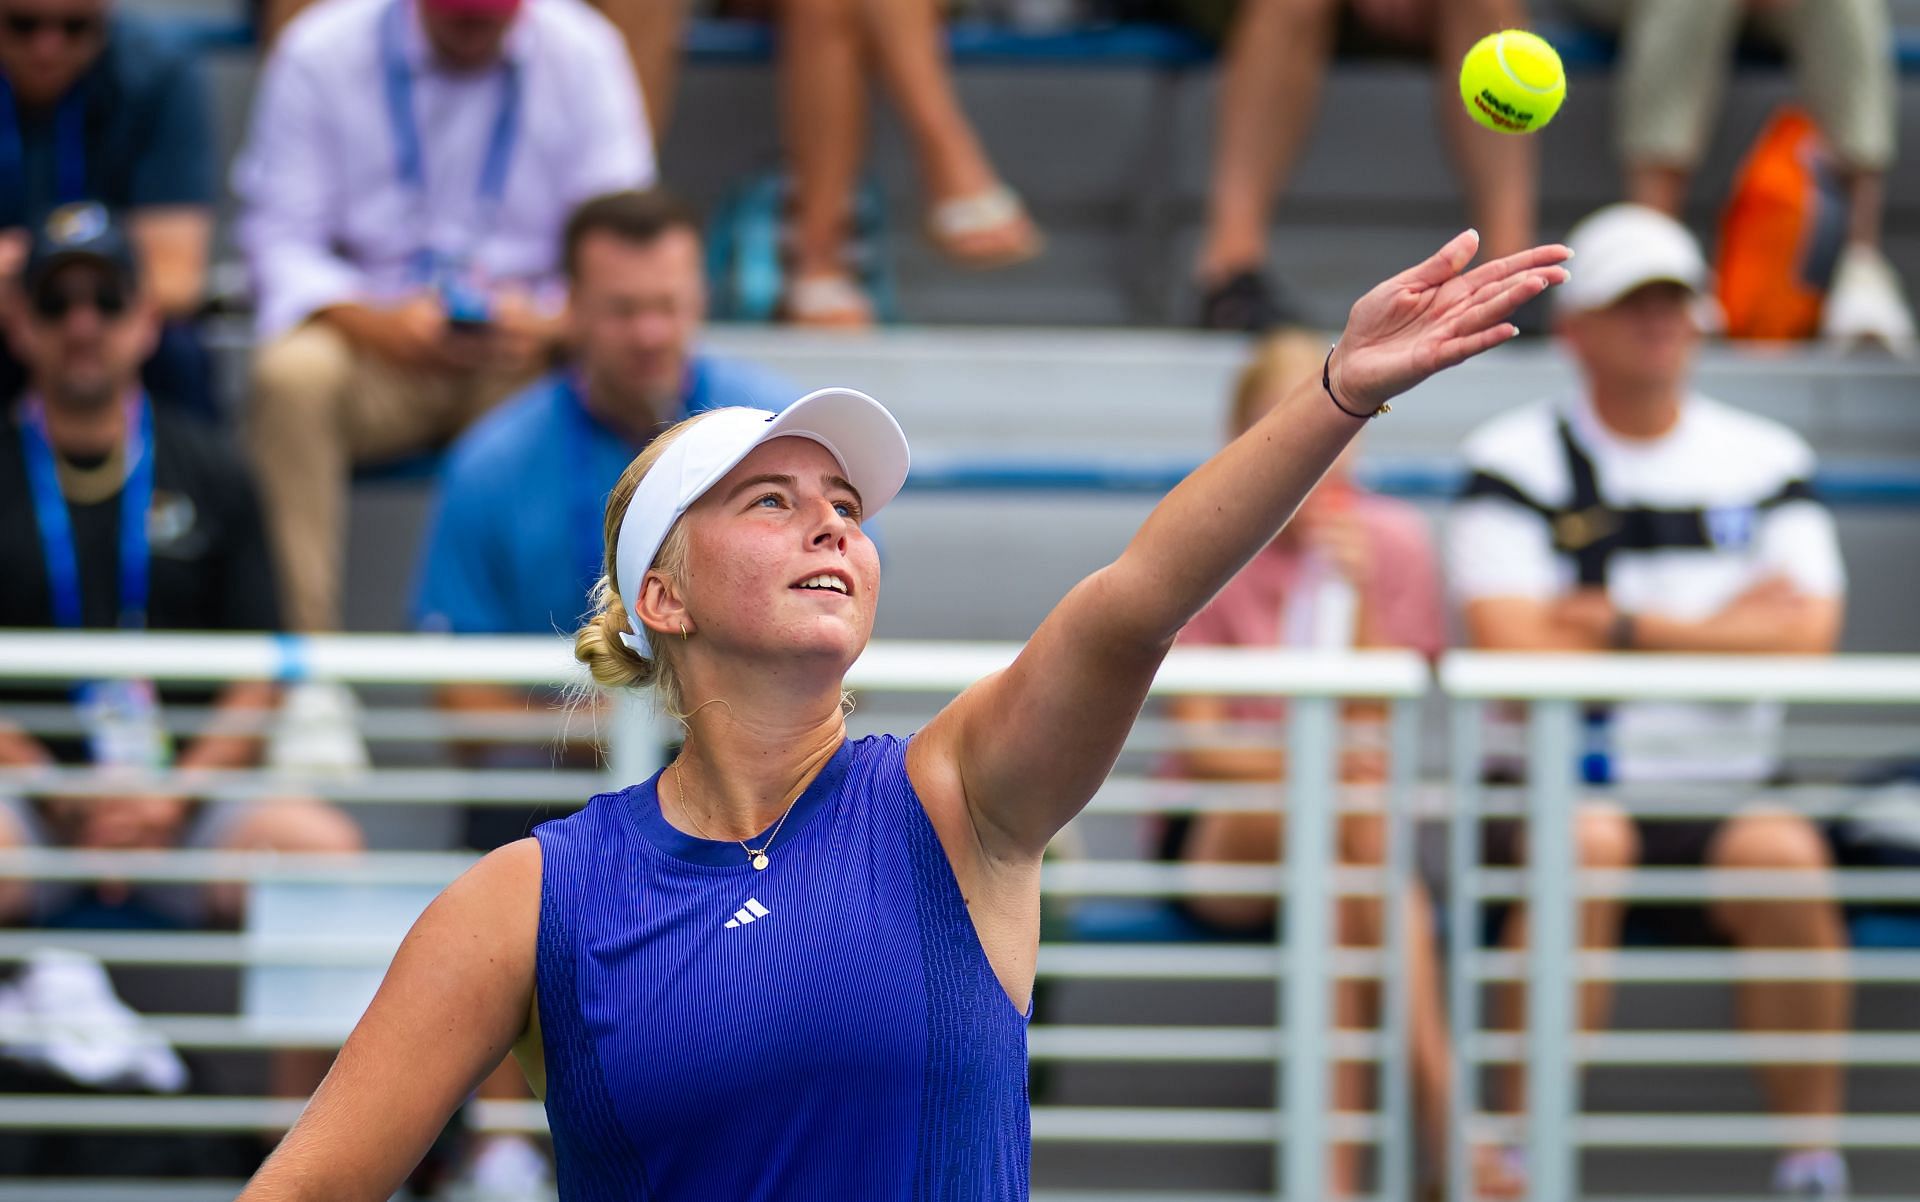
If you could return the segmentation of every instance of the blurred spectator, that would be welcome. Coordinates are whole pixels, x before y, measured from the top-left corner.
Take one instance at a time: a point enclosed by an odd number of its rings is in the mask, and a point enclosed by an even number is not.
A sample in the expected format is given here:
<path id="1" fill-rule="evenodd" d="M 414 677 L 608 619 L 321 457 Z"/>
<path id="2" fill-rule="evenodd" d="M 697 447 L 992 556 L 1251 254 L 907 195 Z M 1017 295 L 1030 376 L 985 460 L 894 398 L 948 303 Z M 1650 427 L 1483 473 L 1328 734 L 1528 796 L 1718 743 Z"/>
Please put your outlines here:
<path id="1" fill-rule="evenodd" d="M 1425 518 L 1410 505 L 1366 491 L 1351 480 L 1352 450 L 1334 465 L 1283 532 L 1180 634 L 1179 645 L 1319 649 L 1402 646 L 1436 658 L 1446 642 L 1439 572 Z M 1437 1155 L 1445 1150 L 1449 1060 L 1430 902 L 1423 888 L 1416 888 L 1409 917 L 1408 975 L 1414 1010 L 1411 1028 L 1416 1089 L 1428 1145 Z M 1209 813 L 1170 823 L 1164 842 L 1169 855 L 1190 861 L 1271 863 L 1281 855 L 1282 823 L 1277 814 Z M 1298 381 L 1318 373 L 1326 346 L 1303 332 L 1288 332 L 1269 339 L 1237 381 L 1229 431 L 1235 438 L 1251 427 Z M 1183 752 L 1177 766 L 1186 778 L 1220 781 L 1279 781 L 1285 776 L 1285 754 L 1280 749 L 1211 747 Z M 1348 729 L 1366 732 L 1343 752 L 1342 779 L 1351 784 L 1384 782 L 1384 713 L 1379 704 L 1354 702 L 1343 708 Z M 1183 904 L 1189 917 L 1218 931 L 1271 931 L 1276 909 L 1271 900 L 1198 895 Z M 1283 702 L 1194 697 L 1171 702 L 1169 716 L 1193 724 L 1280 723 L 1286 715 Z M 1339 824 L 1340 856 L 1347 864 L 1380 865 L 1386 852 L 1383 823 L 1374 815 L 1347 814 Z M 1346 899 L 1340 908 L 1341 939 L 1350 946 L 1380 946 L 1384 935 L 1380 902 L 1374 899 Z M 1344 980 L 1338 987 L 1339 1026 L 1353 1029 L 1372 1025 L 1365 1012 L 1377 1004 L 1370 984 Z M 1343 1062 L 1336 1082 L 1336 1108 L 1365 1110 L 1370 1066 Z M 1344 1144 L 1332 1165 L 1332 1187 L 1342 1197 L 1358 1192 L 1362 1147 Z M 1475 1174 L 1483 1196 L 1509 1196 L 1503 1163 L 1487 1149 Z"/>
<path id="2" fill-rule="evenodd" d="M 1626 168 L 1629 200 L 1678 216 L 1682 212 L 1691 177 L 1709 142 L 1739 33 L 1748 24 L 1787 49 L 1806 100 L 1843 167 L 1848 206 L 1846 244 L 1823 312 L 1823 333 L 1836 340 L 1877 339 L 1902 350 L 1914 345 L 1914 321 L 1896 274 L 1881 252 L 1886 173 L 1895 155 L 1897 107 L 1893 34 L 1886 0 L 1689 0 L 1685 3 L 1634 3 L 1629 0 L 1577 0 L 1578 9 L 1622 34 L 1622 55 L 1618 84 L 1618 146 Z"/>
<path id="3" fill-rule="evenodd" d="M 542 372 L 564 331 L 557 231 L 573 207 L 589 195 L 650 182 L 655 165 L 630 66 L 606 20 L 570 0 L 323 0 L 291 23 L 267 63 L 249 142 L 234 171 L 244 208 L 240 236 L 258 284 L 260 349 L 255 366 L 251 436 L 294 629 L 327 631 L 340 625 L 342 548 L 349 472 L 355 463 L 390 459 L 437 444 Z"/>
<path id="4" fill-rule="evenodd" d="M 156 395 L 211 416 L 214 406 L 207 355 L 188 321 L 202 304 L 215 197 L 214 138 L 200 70 L 191 49 L 139 14 L 116 12 L 109 0 L 37 0 L 0 12 L 0 279 L 17 276 L 32 231 L 58 206 L 88 200 L 103 203 L 124 222 L 137 254 L 152 302 L 164 322 L 162 339 L 146 363 L 147 382 Z M 19 388 L 24 372 L 17 349 L 0 361 L 0 388 L 9 394 Z"/>
<path id="5" fill-rule="evenodd" d="M 662 140 L 670 124 L 677 85 L 682 34 L 691 0 L 597 0 L 597 7 L 620 32 L 626 44 L 642 91 L 646 113 L 655 142 Z"/>
<path id="6" fill-rule="evenodd" d="M 0 431 L 0 627 L 272 631 L 280 620 L 264 532 L 246 469 L 226 443 L 198 421 L 147 399 L 137 369 L 157 336 L 159 318 L 141 283 L 129 243 L 99 205 L 59 209 L 34 241 L 25 271 L 24 294 L 7 300 L 6 325 L 29 366 L 29 385 Z M 100 798 L 49 797 L 0 803 L 0 841 L 12 846 L 58 844 L 97 848 L 219 847 L 348 852 L 361 846 L 357 826 L 339 810 L 313 801 L 199 803 L 186 796 L 142 793 Z M 236 683 L 218 691 L 209 730 L 172 752 L 153 685 L 137 681 L 88 683 L 74 694 L 85 736 L 41 739 L 0 720 L 0 762 L 10 766 L 91 764 L 135 775 L 156 769 L 217 770 L 250 766 L 257 759 L 259 718 L 275 704 L 275 688 L 266 683 Z M 17 881 L 0 889 L 0 915 L 68 925 L 181 925 L 236 918 L 241 895 L 232 887 L 202 890 L 105 882 L 91 889 L 49 888 L 32 893 Z M 14 699 L 58 704 L 67 692 L 11 693 Z"/>
<path id="7" fill-rule="evenodd" d="M 1474 42 L 1488 33 L 1525 24 L 1524 0 L 1250 0 L 1156 0 L 1191 26 L 1213 36 L 1227 35 L 1206 227 L 1196 266 L 1202 327 L 1258 331 L 1303 316 L 1267 278 L 1268 224 L 1277 195 L 1307 142 L 1321 85 L 1340 38 L 1343 14 L 1365 43 L 1389 48 L 1431 46 L 1436 113 L 1466 193 L 1467 207 L 1489 260 L 1530 246 L 1536 224 L 1537 160 L 1533 140 L 1496 134 L 1473 123 L 1459 100 L 1456 66 Z"/>
<path id="8" fill-rule="evenodd" d="M 1580 393 L 1499 417 L 1469 438 L 1463 451 L 1472 474 L 1449 531 L 1449 563 L 1472 645 L 1493 650 L 1829 654 L 1838 640 L 1845 579 L 1831 517 L 1810 492 L 1813 454 L 1790 430 L 1689 390 L 1705 264 L 1697 244 L 1678 222 L 1649 208 L 1619 204 L 1588 217 L 1569 237 L 1581 268 L 1554 296 L 1559 331 L 1582 376 Z M 1634 703 L 1590 715 L 1584 771 L 1593 783 L 1713 782 L 1758 788 L 1778 770 L 1779 706 Z M 1819 875 L 1830 865 L 1827 843 L 1811 820 L 1789 810 L 1753 805 L 1722 821 L 1631 821 L 1615 810 L 1591 808 L 1580 817 L 1581 859 L 1590 866 L 1685 865 Z M 1697 912 L 1662 910 L 1666 936 L 1688 943 L 1719 936 L 1743 948 L 1840 951 L 1846 941 L 1839 906 L 1829 899 L 1760 902 L 1729 899 L 1709 903 L 1701 932 Z M 1742 1022 L 1758 1032 L 1839 1032 L 1849 1023 L 1850 987 L 1839 981 L 1743 983 Z M 1770 1104 L 1782 1115 L 1831 1116 L 1842 1110 L 1842 1078 L 1837 1066 L 1778 1064 L 1764 1070 Z M 1795 1197 L 1840 1197 L 1846 1166 L 1832 1147 L 1810 1147 L 1781 1158 L 1777 1185 Z M 1589 902 L 1582 925 L 1588 946 L 1612 946 L 1623 918 L 1617 903 Z M 1604 1022 L 1606 988 L 1588 985 L 1584 1021 Z M 1517 998 L 1507 997 L 1507 1019 L 1517 1019 Z"/>
<path id="9" fill-rule="evenodd" d="M 597 0 L 595 5 L 619 31 L 627 46 L 645 101 L 654 140 L 662 138 L 668 125 L 676 84 L 682 30 L 690 0 Z M 255 0 L 256 18 L 261 45 L 269 46 L 298 12 L 309 4 L 310 0 Z"/>
<path id="10" fill-rule="evenodd" d="M 780 410 L 797 395 L 786 383 L 751 365 L 706 354 L 697 345 L 706 305 L 700 234 L 693 212 L 658 190 L 609 194 L 586 202 L 570 218 L 564 235 L 564 261 L 570 283 L 568 322 L 575 359 L 485 417 L 455 443 L 448 457 L 418 583 L 416 619 L 423 629 L 485 634 L 570 632 L 578 623 L 592 585 L 603 572 L 600 532 L 606 495 L 622 471 L 657 432 L 694 413 L 733 404 Z M 534 483 L 566 479 L 572 490 Z M 516 710 L 524 700 L 503 690 Z"/>
<path id="11" fill-rule="evenodd" d="M 936 0 L 780 0 L 780 111 L 793 190 L 791 249 L 783 311 L 788 321 L 808 325 L 859 327 L 873 323 L 873 307 L 849 261 L 848 235 L 865 147 L 869 88 L 876 77 L 890 94 L 911 141 L 926 199 L 924 234 L 935 249 L 959 266 L 980 269 L 1007 267 L 1038 255 L 1042 240 L 1018 198 L 1000 180 L 958 102 L 946 60 Z"/>

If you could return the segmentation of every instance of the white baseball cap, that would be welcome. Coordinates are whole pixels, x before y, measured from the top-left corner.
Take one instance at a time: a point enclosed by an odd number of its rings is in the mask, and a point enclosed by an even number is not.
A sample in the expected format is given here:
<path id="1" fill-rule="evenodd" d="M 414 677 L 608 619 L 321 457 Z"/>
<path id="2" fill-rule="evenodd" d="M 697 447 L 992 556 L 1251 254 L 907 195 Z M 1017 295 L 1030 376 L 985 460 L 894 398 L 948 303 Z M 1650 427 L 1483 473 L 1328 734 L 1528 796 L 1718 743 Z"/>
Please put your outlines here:
<path id="1" fill-rule="evenodd" d="M 748 407 L 721 408 L 704 414 L 677 437 L 641 480 L 625 510 L 616 546 L 615 565 L 630 628 L 621 640 L 639 655 L 651 655 L 647 630 L 637 617 L 637 604 L 644 579 L 670 530 L 682 514 L 758 446 L 777 437 L 804 437 L 819 443 L 833 456 L 845 477 L 860 494 L 864 516 L 875 514 L 900 491 L 909 471 L 910 453 L 903 431 L 892 415 L 872 397 L 849 388 L 826 388 L 807 394 L 779 413 Z"/>
<path id="2" fill-rule="evenodd" d="M 1604 309 L 1640 287 L 1657 282 L 1674 282 L 1699 295 L 1707 285 L 1708 269 L 1700 247 L 1693 235 L 1677 220 L 1648 206 L 1620 202 L 1601 209 L 1577 223 L 1565 242 L 1576 252 L 1570 278 L 1554 290 L 1554 308 L 1561 314 Z"/>

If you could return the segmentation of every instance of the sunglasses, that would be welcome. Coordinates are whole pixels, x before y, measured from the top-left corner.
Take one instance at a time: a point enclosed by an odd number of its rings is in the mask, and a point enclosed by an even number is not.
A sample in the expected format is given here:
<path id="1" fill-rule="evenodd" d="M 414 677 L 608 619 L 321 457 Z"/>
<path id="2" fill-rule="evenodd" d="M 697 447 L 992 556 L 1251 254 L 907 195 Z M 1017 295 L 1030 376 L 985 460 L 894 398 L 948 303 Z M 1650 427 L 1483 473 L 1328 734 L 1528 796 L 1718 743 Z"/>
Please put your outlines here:
<path id="1" fill-rule="evenodd" d="M 30 302 L 36 315 L 47 322 L 60 322 L 72 311 L 79 308 L 92 308 L 105 318 L 111 319 L 121 317 L 129 308 L 129 298 L 125 289 L 116 283 L 105 282 L 95 287 L 43 287 L 32 294 Z"/>
<path id="2" fill-rule="evenodd" d="M 0 16 L 0 26 L 12 37 L 22 40 L 32 39 L 44 29 L 52 28 L 71 41 L 92 39 L 103 27 L 103 19 L 96 15 L 54 16 L 30 13 L 10 12 Z"/>

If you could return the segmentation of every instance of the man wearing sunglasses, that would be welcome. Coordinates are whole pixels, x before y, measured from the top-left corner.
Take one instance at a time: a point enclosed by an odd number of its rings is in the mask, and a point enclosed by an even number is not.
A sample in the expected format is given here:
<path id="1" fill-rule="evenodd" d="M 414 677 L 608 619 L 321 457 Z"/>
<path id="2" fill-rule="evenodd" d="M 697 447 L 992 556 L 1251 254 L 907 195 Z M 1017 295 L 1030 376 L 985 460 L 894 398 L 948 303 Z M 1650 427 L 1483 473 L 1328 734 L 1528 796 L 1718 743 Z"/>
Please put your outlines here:
<path id="1" fill-rule="evenodd" d="M 206 354 L 188 321 L 202 305 L 215 199 L 214 139 L 199 66 L 183 42 L 141 16 L 113 11 L 110 0 L 0 0 L 0 279 L 17 275 L 32 231 L 60 206 L 86 201 L 101 202 L 124 220 L 153 305 L 164 320 L 160 340 L 145 369 L 155 395 L 210 413 L 213 404 Z M 0 390 L 17 389 L 23 370 L 15 356 L 0 362 Z"/>
<path id="2" fill-rule="evenodd" d="M 148 397 L 137 372 L 157 336 L 158 318 L 127 240 L 99 204 L 58 209 L 35 237 L 20 284 L 4 299 L 5 326 L 28 367 L 29 382 L 0 419 L 0 628 L 275 630 L 279 615 L 266 539 L 248 475 L 236 452 L 211 428 Z M 212 694 L 157 690 L 145 681 L 97 681 L 74 688 L 0 694 L 0 766 L 86 765 L 134 776 L 250 767 L 258 758 L 260 721 L 277 700 L 271 684 L 241 681 Z M 175 846 L 348 852 L 360 846 L 359 829 L 343 813 L 315 801 L 200 803 L 179 794 L 136 785 L 120 796 L 0 798 L 0 845 L 57 844 L 94 848 L 157 849 Z M 181 926 L 235 917 L 239 893 L 106 882 L 32 891 L 13 881 L 0 888 L 0 922 Z M 5 718 L 7 704 L 74 705 L 77 733 L 36 737 Z M 173 740 L 163 720 L 162 702 L 213 706 L 209 722 L 197 738 Z"/>

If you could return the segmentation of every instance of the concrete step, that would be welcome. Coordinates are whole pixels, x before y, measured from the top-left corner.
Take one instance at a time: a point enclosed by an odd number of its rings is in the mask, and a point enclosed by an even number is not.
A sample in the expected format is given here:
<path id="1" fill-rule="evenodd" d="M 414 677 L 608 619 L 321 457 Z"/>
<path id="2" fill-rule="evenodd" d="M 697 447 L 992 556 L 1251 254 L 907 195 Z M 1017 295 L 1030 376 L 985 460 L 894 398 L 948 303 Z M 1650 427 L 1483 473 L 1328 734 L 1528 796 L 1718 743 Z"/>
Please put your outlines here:
<path id="1" fill-rule="evenodd" d="M 1232 380 L 1247 356 L 1249 342 L 1236 336 L 1170 331 L 965 327 L 909 328 L 855 336 L 738 325 L 712 328 L 706 340 L 717 351 L 753 360 L 785 374 L 801 391 L 834 383 L 866 389 L 893 408 L 922 454 L 1058 455 L 1065 452 L 1204 456 L 1223 438 Z M 1820 349 L 1718 345 L 1704 351 L 1698 375 L 1699 390 L 1784 422 L 1804 434 L 1824 457 L 1899 461 L 1920 454 L 1920 367 L 1877 356 L 1841 357 Z M 1437 377 L 1396 404 L 1393 415 L 1368 427 L 1369 450 L 1378 455 L 1450 455 L 1468 432 L 1493 416 L 1531 400 L 1570 391 L 1577 381 L 1567 359 L 1549 340 L 1526 338 Z"/>

